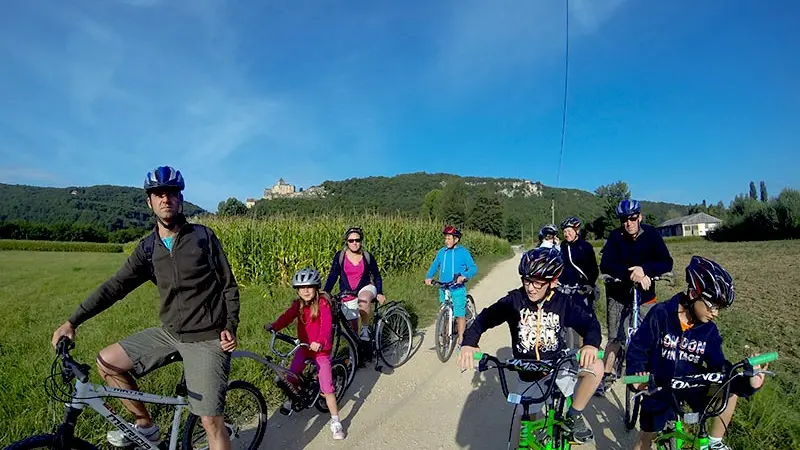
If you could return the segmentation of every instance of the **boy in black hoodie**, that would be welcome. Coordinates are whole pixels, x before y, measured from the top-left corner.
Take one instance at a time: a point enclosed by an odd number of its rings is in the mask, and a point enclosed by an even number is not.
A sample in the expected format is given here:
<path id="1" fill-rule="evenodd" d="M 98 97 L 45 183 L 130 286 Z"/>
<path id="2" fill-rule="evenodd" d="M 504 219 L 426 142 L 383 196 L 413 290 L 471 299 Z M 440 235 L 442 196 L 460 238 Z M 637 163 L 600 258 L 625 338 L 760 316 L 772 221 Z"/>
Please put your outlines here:
<path id="1" fill-rule="evenodd" d="M 646 375 L 653 372 L 657 386 L 668 387 L 672 378 L 700 373 L 723 372 L 732 365 L 726 360 L 722 350 L 722 339 L 714 322 L 720 309 L 731 306 L 734 299 L 734 286 L 730 274 L 716 262 L 694 255 L 686 269 L 687 291 L 679 293 L 669 300 L 655 305 L 647 314 L 642 325 L 632 339 L 627 353 L 626 375 Z M 672 390 L 664 389 L 642 399 L 640 422 L 641 434 L 633 450 L 650 449 L 656 432 L 661 431 L 669 420 L 674 420 Z M 714 420 L 710 432 L 710 449 L 715 450 L 731 450 L 721 440 L 732 417 L 738 396 L 748 397 L 763 385 L 764 375 L 760 374 L 749 379 L 737 378 L 732 382 L 731 395 L 726 410 Z M 708 388 L 696 388 L 674 392 L 678 401 L 686 401 L 695 411 L 702 411 L 708 402 Z M 633 385 L 634 389 L 646 389 L 647 385 Z"/>
<path id="2" fill-rule="evenodd" d="M 584 421 L 582 413 L 600 382 L 603 365 L 597 354 L 601 339 L 599 321 L 585 309 L 554 289 L 564 266 L 560 251 L 556 249 L 540 247 L 524 253 L 518 266 L 523 286 L 510 292 L 478 315 L 471 326 L 465 331 L 458 364 L 464 370 L 473 367 L 473 355 L 477 350 L 480 337 L 485 331 L 506 322 L 510 331 L 514 359 L 550 360 L 557 359 L 562 348 L 562 327 L 574 328 L 584 338 L 584 345 L 580 351 L 580 367 L 592 370 L 596 375 L 581 373 L 579 382 L 573 396 L 573 403 L 566 416 L 574 439 L 579 444 L 593 440 L 593 434 Z M 520 373 L 520 379 L 524 382 L 534 381 L 525 378 L 526 374 Z"/>

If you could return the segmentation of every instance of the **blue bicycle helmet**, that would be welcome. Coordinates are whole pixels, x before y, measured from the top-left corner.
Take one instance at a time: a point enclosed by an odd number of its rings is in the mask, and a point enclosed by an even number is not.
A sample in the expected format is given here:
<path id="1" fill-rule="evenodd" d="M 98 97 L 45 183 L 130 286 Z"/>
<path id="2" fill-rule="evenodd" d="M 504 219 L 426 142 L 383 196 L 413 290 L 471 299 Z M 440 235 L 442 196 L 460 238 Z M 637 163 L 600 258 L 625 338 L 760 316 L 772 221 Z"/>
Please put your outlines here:
<path id="1" fill-rule="evenodd" d="M 169 166 L 161 166 L 150 172 L 147 173 L 144 183 L 144 190 L 149 194 L 152 190 L 165 188 L 170 189 L 176 189 L 180 191 L 184 190 L 185 186 L 184 179 L 181 172 Z"/>
<path id="2" fill-rule="evenodd" d="M 625 199 L 620 202 L 616 208 L 616 214 L 618 218 L 627 217 L 631 215 L 641 213 L 641 206 L 639 201 L 631 199 Z"/>

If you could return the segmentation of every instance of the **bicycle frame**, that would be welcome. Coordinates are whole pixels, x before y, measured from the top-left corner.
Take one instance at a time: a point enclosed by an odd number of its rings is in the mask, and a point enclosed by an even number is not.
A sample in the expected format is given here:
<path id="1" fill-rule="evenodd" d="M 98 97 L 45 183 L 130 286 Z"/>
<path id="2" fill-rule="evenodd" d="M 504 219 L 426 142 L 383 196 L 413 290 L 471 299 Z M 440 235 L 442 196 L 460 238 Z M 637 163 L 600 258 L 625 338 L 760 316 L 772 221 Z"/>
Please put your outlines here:
<path id="1" fill-rule="evenodd" d="M 309 347 L 309 345 L 301 342 L 296 338 L 271 330 L 272 336 L 270 344 L 270 351 L 281 358 L 281 364 L 275 363 L 272 358 L 268 355 L 264 357 L 251 351 L 243 350 L 237 350 L 232 353 L 232 358 L 242 357 L 249 358 L 266 366 L 285 382 L 290 383 L 289 378 L 301 379 L 300 375 L 292 373 L 289 367 L 284 367 L 286 361 L 290 358 L 302 347 Z M 287 353 L 282 353 L 275 348 L 276 339 L 294 345 L 293 349 Z M 288 395 L 294 398 L 295 394 L 292 392 L 284 392 Z"/>
<path id="2" fill-rule="evenodd" d="M 161 448 L 160 445 L 155 444 L 150 441 L 110 408 L 103 398 L 115 398 L 131 400 L 154 404 L 169 405 L 176 407 L 171 428 L 169 450 L 175 450 L 177 445 L 182 409 L 188 406 L 188 399 L 183 396 L 170 397 L 83 382 L 76 379 L 75 386 L 75 392 L 70 403 L 65 404 L 65 422 L 73 426 L 78 416 L 87 406 L 95 411 L 120 430 L 134 443 L 141 447 L 154 450 Z"/>
<path id="3" fill-rule="evenodd" d="M 683 448 L 683 443 L 691 443 L 693 449 L 696 445 L 699 450 L 707 450 L 709 445 L 709 436 L 706 428 L 705 419 L 718 416 L 727 409 L 730 396 L 731 381 L 738 376 L 754 376 L 762 373 L 767 374 L 775 374 L 765 370 L 756 370 L 752 367 L 776 360 L 779 356 L 775 351 L 747 358 L 732 366 L 727 373 L 704 373 L 672 378 L 670 384 L 670 388 L 672 392 L 683 389 L 688 389 L 722 383 L 722 387 L 714 394 L 702 413 L 697 412 L 683 413 L 680 405 L 674 395 L 671 395 L 673 409 L 677 416 L 674 430 L 664 431 L 659 431 L 654 441 L 659 450 L 665 447 L 674 438 L 678 449 Z M 624 380 L 626 384 L 641 383 L 648 383 L 647 389 L 636 393 L 634 398 L 644 395 L 651 395 L 662 390 L 662 386 L 657 386 L 653 375 L 639 376 L 626 376 Z M 684 430 L 683 424 L 699 424 L 700 428 L 696 436 Z M 709 411 L 715 397 L 722 393 L 722 404 Z"/>

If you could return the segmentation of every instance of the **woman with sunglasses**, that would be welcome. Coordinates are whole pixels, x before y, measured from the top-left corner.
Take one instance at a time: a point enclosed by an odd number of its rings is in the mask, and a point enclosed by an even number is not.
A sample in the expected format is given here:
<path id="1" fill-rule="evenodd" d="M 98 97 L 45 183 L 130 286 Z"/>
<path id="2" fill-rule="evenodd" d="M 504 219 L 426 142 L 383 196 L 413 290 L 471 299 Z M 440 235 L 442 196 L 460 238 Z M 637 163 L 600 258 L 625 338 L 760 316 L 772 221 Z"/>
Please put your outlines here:
<path id="1" fill-rule="evenodd" d="M 344 234 L 344 248 L 335 254 L 332 265 L 323 290 L 330 293 L 338 280 L 340 292 L 357 292 L 357 297 L 347 293 L 342 296 L 342 312 L 349 321 L 353 331 L 358 333 L 358 320 L 360 315 L 362 325 L 359 337 L 367 342 L 370 338 L 367 326 L 370 319 L 370 305 L 373 299 L 377 299 L 382 305 L 385 300 L 382 290 L 382 279 L 376 262 L 373 256 L 362 247 L 363 243 L 364 233 L 362 229 L 357 227 L 350 227 Z"/>
<path id="2" fill-rule="evenodd" d="M 620 221 L 620 227 L 611 232 L 602 251 L 600 266 L 600 272 L 624 281 L 620 283 L 610 283 L 606 287 L 608 340 L 604 354 L 605 366 L 604 381 L 598 389 L 597 394 L 602 396 L 615 380 L 611 376 L 620 346 L 626 339 L 627 322 L 632 315 L 633 287 L 639 290 L 640 305 L 652 304 L 656 302 L 655 288 L 650 277 L 660 275 L 673 270 L 673 260 L 660 234 L 655 227 L 642 223 L 640 202 L 632 199 L 624 199 L 617 206 L 616 215 Z"/>

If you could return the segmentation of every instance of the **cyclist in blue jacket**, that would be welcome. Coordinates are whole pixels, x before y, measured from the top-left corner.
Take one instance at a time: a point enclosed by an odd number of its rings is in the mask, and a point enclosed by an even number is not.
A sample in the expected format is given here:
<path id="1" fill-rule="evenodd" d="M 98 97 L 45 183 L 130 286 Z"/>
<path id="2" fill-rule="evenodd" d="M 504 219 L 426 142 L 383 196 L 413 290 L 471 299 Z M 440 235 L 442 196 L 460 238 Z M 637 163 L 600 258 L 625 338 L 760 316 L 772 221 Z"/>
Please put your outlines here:
<path id="1" fill-rule="evenodd" d="M 694 255 L 686 269 L 687 291 L 676 294 L 671 300 L 654 305 L 647 314 L 642 325 L 637 331 L 630 343 L 626 359 L 626 375 L 641 375 L 654 374 L 656 385 L 662 387 L 661 391 L 643 398 L 641 407 L 640 424 L 641 432 L 635 450 L 650 449 L 656 433 L 664 428 L 668 420 L 675 420 L 672 396 L 689 404 L 694 411 L 702 411 L 709 402 L 709 391 L 708 387 L 674 391 L 669 389 L 671 378 L 703 373 L 727 371 L 732 364 L 725 359 L 722 348 L 722 339 L 714 321 L 720 310 L 731 306 L 734 300 L 734 284 L 730 275 L 719 263 Z M 750 378 L 737 378 L 732 381 L 731 394 L 726 410 L 719 416 L 714 418 L 709 435 L 711 450 L 731 450 L 721 440 L 731 421 L 738 397 L 750 396 L 763 385 L 764 373 Z M 647 385 L 634 385 L 634 389 L 646 389 Z"/>
<path id="2" fill-rule="evenodd" d="M 426 275 L 425 283 L 430 286 L 434 275 L 439 268 L 439 281 L 446 283 L 454 280 L 459 284 L 450 289 L 453 305 L 454 315 L 457 319 L 458 343 L 460 348 L 466 323 L 466 309 L 467 293 L 465 283 L 476 275 L 478 269 L 468 249 L 460 245 L 461 233 L 454 225 L 446 225 L 443 230 L 445 245 L 438 252 Z M 445 291 L 440 290 L 440 303 L 445 302 Z"/>

